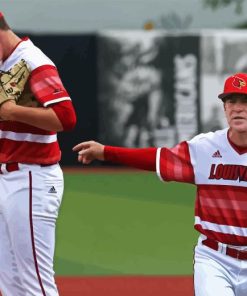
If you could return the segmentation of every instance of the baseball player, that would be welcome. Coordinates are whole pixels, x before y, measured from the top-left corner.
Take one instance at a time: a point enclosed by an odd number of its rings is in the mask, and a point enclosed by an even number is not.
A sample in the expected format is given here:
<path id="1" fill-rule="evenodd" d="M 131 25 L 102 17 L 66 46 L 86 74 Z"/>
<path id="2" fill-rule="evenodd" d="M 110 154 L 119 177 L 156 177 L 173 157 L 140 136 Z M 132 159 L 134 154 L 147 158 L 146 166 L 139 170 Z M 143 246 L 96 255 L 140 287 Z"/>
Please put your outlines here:
<path id="1" fill-rule="evenodd" d="M 60 79 L 57 69 L 51 60 L 27 38 L 20 39 L 9 27 L 2 13 L 0 13 L 0 289 L 3 296 L 56 296 L 58 293 L 54 278 L 53 261 L 55 241 L 55 227 L 63 192 L 63 174 L 58 163 L 61 157 L 56 132 L 72 129 L 76 122 L 76 116 L 71 100 Z"/>
<path id="2" fill-rule="evenodd" d="M 78 152 L 78 161 L 87 164 L 95 159 L 109 161 L 142 169 L 156 172 L 162 181 L 175 181 L 195 184 L 197 188 L 195 207 L 195 228 L 200 234 L 194 257 L 194 287 L 196 296 L 247 296 L 247 290 L 247 164 L 247 73 L 238 73 L 226 79 L 223 93 L 218 96 L 222 100 L 226 117 L 229 127 L 225 129 L 198 135 L 188 141 L 184 141 L 170 149 L 165 147 L 159 148 L 127 148 L 106 146 L 93 141 L 83 142 L 75 146 L 73 150 Z"/>

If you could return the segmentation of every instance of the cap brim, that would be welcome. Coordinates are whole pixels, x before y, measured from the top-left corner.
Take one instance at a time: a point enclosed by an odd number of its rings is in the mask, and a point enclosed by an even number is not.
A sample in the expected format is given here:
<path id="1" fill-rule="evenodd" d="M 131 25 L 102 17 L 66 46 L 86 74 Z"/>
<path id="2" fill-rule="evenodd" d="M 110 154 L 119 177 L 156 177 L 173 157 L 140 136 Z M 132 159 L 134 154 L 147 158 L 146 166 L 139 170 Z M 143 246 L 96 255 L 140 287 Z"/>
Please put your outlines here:
<path id="1" fill-rule="evenodd" d="M 218 98 L 223 99 L 231 95 L 238 94 L 243 95 L 247 95 L 246 93 L 240 92 L 231 92 L 229 93 L 222 93 L 218 95 Z"/>
<path id="2" fill-rule="evenodd" d="M 223 99 L 232 94 L 234 93 L 221 93 L 223 94 L 219 94 L 218 97 L 218 98 Z"/>

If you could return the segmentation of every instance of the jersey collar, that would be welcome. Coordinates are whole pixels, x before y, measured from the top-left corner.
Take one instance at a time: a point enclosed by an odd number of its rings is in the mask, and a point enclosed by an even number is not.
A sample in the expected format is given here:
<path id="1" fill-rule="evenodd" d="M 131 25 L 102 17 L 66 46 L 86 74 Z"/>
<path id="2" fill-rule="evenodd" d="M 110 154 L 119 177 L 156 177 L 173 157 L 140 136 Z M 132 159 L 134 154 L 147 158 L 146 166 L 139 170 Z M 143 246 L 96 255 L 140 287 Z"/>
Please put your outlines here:
<path id="1" fill-rule="evenodd" d="M 232 147 L 237 153 L 241 155 L 242 154 L 247 153 L 247 147 L 237 146 L 239 145 L 234 144 L 231 140 L 229 136 L 229 130 L 228 128 L 227 134 L 227 138 L 229 142 Z"/>

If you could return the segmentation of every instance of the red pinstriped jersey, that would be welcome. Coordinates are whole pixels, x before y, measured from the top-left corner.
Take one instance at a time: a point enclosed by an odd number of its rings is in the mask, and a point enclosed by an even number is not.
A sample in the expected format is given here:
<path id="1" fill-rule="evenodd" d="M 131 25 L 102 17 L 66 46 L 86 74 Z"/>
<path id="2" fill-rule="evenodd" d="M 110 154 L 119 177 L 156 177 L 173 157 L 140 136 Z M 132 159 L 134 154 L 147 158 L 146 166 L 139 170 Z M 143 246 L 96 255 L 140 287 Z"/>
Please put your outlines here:
<path id="1" fill-rule="evenodd" d="M 195 210 L 195 229 L 210 238 L 227 244 L 236 245 L 247 245 L 247 153 L 241 152 L 236 149 L 231 144 L 228 138 L 228 128 L 220 131 L 207 133 L 196 136 L 192 140 L 183 142 L 171 149 L 165 148 L 159 148 L 157 152 L 157 175 L 164 181 L 175 181 L 191 183 L 197 185 L 197 192 Z"/>
<path id="2" fill-rule="evenodd" d="M 49 105 L 58 103 L 63 101 L 70 100 L 70 98 L 62 83 L 57 70 L 53 62 L 26 37 L 17 46 L 11 54 L 3 63 L 0 67 L 0 71 L 7 71 L 23 58 L 30 67 L 31 72 L 23 93 L 20 100 L 25 100 L 26 96 L 30 98 L 32 102 L 30 106 L 35 107 L 48 107 Z M 0 163 L 15 162 L 39 164 L 48 164 L 57 162 L 61 159 L 61 154 L 56 133 L 43 130 L 23 123 L 11 121 L 0 121 Z"/>

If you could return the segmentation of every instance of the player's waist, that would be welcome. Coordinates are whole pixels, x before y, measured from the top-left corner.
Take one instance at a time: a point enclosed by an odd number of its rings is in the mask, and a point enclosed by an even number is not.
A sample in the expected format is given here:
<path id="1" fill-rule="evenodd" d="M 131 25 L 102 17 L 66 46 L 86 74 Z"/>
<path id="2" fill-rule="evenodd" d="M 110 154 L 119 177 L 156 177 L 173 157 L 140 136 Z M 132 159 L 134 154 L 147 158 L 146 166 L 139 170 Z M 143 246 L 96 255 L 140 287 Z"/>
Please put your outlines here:
<path id="1" fill-rule="evenodd" d="M 237 246 L 225 244 L 209 238 L 203 235 L 201 235 L 200 240 L 201 244 L 216 251 L 231 257 L 234 258 L 241 260 L 247 260 L 247 246 Z"/>
<path id="2" fill-rule="evenodd" d="M 13 163 L 0 163 L 0 174 L 4 174 L 12 172 L 17 171 L 24 169 L 31 169 L 44 167 L 48 167 L 59 164 L 57 163 L 59 162 L 44 164 L 27 164 L 15 162 L 11 162 Z"/>

